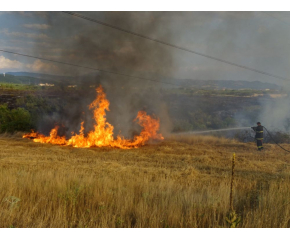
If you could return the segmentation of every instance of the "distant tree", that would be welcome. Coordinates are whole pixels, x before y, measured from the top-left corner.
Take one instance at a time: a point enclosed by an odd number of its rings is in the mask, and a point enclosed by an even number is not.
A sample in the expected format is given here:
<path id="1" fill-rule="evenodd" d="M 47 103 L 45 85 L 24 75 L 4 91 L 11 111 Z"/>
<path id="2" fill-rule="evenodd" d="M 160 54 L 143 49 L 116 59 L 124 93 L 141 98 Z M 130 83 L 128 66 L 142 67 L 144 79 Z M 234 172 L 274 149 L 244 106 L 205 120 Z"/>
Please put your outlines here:
<path id="1" fill-rule="evenodd" d="M 16 131 L 29 131 L 32 127 L 31 121 L 31 117 L 30 113 L 26 110 L 22 108 L 19 108 L 10 110 L 7 106 L 6 104 L 4 105 L 0 105 L 0 132 L 2 133 L 4 132 L 8 132 L 12 133 Z"/>

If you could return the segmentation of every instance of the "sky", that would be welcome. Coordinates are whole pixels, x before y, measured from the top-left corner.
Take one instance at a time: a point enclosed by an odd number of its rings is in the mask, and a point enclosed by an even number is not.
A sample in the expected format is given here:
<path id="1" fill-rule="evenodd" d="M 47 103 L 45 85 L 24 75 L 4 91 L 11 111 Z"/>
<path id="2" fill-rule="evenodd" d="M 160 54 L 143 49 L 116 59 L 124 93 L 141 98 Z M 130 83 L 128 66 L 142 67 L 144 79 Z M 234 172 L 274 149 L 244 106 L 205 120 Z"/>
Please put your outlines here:
<path id="1" fill-rule="evenodd" d="M 59 12 L 0 12 L 0 49 L 81 65 L 143 77 L 210 80 L 238 80 L 259 81 L 283 84 L 287 82 L 200 56 L 147 40 L 113 29 Z M 290 12 L 284 12 L 126 12 L 79 12 L 80 14 L 112 24 L 116 26 L 215 57 L 290 79 L 289 57 L 290 53 Z M 80 75 L 90 73 L 91 70 L 80 69 L 15 55 L 0 52 L 0 72 L 22 71 L 63 75 Z"/>

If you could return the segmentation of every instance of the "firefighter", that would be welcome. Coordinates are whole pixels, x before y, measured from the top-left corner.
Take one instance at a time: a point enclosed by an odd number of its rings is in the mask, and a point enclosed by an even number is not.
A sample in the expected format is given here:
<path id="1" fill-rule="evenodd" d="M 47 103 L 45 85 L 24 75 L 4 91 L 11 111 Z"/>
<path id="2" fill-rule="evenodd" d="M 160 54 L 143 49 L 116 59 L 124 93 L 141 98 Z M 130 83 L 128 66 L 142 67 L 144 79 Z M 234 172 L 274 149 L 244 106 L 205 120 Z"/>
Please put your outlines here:
<path id="1" fill-rule="evenodd" d="M 263 150 L 263 127 L 260 122 L 257 122 L 257 127 L 252 127 L 252 128 L 256 133 L 255 138 L 257 142 L 257 147 L 259 151 Z"/>

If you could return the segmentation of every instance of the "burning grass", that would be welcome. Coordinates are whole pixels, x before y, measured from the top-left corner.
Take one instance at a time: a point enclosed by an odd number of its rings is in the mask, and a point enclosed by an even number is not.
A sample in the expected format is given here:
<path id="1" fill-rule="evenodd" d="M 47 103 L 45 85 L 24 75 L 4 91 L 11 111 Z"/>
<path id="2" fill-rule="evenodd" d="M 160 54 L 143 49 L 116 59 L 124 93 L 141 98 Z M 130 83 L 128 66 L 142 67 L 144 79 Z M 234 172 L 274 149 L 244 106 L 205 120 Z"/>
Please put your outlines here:
<path id="1" fill-rule="evenodd" d="M 98 147 L 115 147 L 125 149 L 135 148 L 139 147 L 143 145 L 150 140 L 164 140 L 163 136 L 159 133 L 159 119 L 156 119 L 150 116 L 144 111 L 139 111 L 135 120 L 137 121 L 142 128 L 140 135 L 134 136 L 133 140 L 127 139 L 119 135 L 114 140 L 113 133 L 114 128 L 106 119 L 106 111 L 109 111 L 110 102 L 107 100 L 106 95 L 101 85 L 96 89 L 97 97 L 89 106 L 90 109 L 93 109 L 95 124 L 94 125 L 94 130 L 90 131 L 85 137 L 83 123 L 82 121 L 79 134 L 75 134 L 68 140 L 63 136 L 58 136 L 58 125 L 50 131 L 50 136 L 45 136 L 39 133 L 33 132 L 23 135 L 23 138 L 32 138 L 34 142 L 57 144 L 58 145 L 68 145 L 79 148 Z"/>
<path id="2" fill-rule="evenodd" d="M 183 142 L 179 142 L 172 138 L 154 145 L 146 145 L 141 148 L 125 150 L 107 147 L 86 149 L 36 143 L 18 136 L 0 136 L 0 143 L 0 203 L 0 227 L 227 227 L 226 217 L 229 210 L 229 201 L 232 152 L 236 152 L 236 178 L 234 186 L 234 208 L 241 217 L 240 227 L 290 227 L 290 209 L 289 201 L 290 173 L 290 157 L 274 145 L 265 144 L 265 152 L 257 152 L 254 143 L 242 143 L 211 137 L 194 136 L 183 138 Z"/>

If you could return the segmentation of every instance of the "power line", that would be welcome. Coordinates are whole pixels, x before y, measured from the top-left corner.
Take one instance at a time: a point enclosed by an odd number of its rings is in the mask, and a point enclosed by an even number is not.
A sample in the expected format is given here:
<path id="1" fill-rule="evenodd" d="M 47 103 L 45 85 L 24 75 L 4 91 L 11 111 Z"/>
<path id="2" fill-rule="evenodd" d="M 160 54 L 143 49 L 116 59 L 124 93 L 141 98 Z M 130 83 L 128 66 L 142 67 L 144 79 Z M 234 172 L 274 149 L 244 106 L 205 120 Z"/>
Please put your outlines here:
<path id="1" fill-rule="evenodd" d="M 276 142 L 270 133 L 266 128 L 267 127 L 264 127 L 268 134 L 274 142 L 275 144 L 279 146 L 279 147 L 285 151 L 290 153 L 290 151 L 286 149 Z"/>
<path id="2" fill-rule="evenodd" d="M 261 12 L 281 22 L 284 24 L 289 26 L 289 23 L 288 23 L 281 19 L 276 17 L 271 14 L 270 14 L 267 12 Z"/>
<path id="3" fill-rule="evenodd" d="M 50 59 L 39 57 L 29 55 L 20 53 L 13 52 L 5 50 L 0 49 L 0 52 L 3 52 L 17 55 L 42 60 L 60 64 L 62 64 L 77 67 L 93 70 L 94 70 L 107 73 L 124 76 L 127 77 L 134 78 L 142 80 L 152 81 L 154 82 L 158 82 L 170 85 L 180 86 L 180 85 L 172 83 L 161 81 L 155 79 L 151 79 L 137 76 L 134 76 L 126 74 L 115 72 L 107 70 L 100 69 L 92 67 L 84 66 L 71 63 L 64 62 Z"/>
<path id="4" fill-rule="evenodd" d="M 47 61 L 59 64 L 63 64 L 65 65 L 83 68 L 93 70 L 107 73 L 124 76 L 132 78 L 134 78 L 142 80 L 146 80 L 150 81 L 157 82 L 170 85 L 182 87 L 182 85 L 161 81 L 155 79 L 151 79 L 137 76 L 134 76 L 126 74 L 115 72 L 107 70 L 100 69 L 86 66 L 79 65 L 71 63 L 64 62 L 50 59 L 39 57 L 34 56 L 25 54 L 19 53 L 14 52 L 1 49 L 0 48 L 0 52 L 4 52 L 6 53 L 18 55 L 41 60 Z M 222 80 L 199 79 L 191 79 L 194 81 L 248 81 L 246 80 Z"/>
<path id="5" fill-rule="evenodd" d="M 262 74 L 279 79 L 284 80 L 290 80 L 290 79 L 285 78 L 280 76 L 262 71 L 242 65 L 225 60 L 205 54 L 195 51 L 179 46 L 169 43 L 156 39 L 128 30 L 107 23 L 88 17 L 72 12 L 64 11 L 62 12 L 79 18 L 80 18 L 99 24 L 124 32 L 143 38 L 169 46 L 178 49 L 195 54 L 201 56 L 228 64 L 234 66 L 238 67 L 255 72 Z"/>

